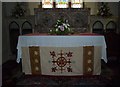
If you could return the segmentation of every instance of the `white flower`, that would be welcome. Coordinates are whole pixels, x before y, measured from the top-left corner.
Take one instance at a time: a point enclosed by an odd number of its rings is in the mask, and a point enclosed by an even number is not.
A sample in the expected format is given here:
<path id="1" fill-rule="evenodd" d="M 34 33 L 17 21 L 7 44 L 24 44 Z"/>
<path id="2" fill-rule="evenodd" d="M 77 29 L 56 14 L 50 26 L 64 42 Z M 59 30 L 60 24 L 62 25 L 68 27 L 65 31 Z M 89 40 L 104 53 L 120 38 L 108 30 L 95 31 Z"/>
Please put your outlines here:
<path id="1" fill-rule="evenodd" d="M 67 24 L 64 23 L 63 26 L 65 26 L 66 29 L 68 27 Z"/>
<path id="2" fill-rule="evenodd" d="M 54 26 L 57 27 L 57 24 Z"/>
<path id="3" fill-rule="evenodd" d="M 67 24 L 63 23 L 63 27 L 64 26 Z"/>
<path id="4" fill-rule="evenodd" d="M 52 30 L 49 31 L 52 32 Z"/>
<path id="5" fill-rule="evenodd" d="M 58 26 L 59 29 L 61 26 Z"/>
<path id="6" fill-rule="evenodd" d="M 65 24 L 69 27 L 71 25 L 67 24 Z"/>
<path id="7" fill-rule="evenodd" d="M 58 30 L 59 29 L 56 29 L 56 33 Z"/>
<path id="8" fill-rule="evenodd" d="M 57 20 L 57 22 L 60 22 L 60 20 Z"/>
<path id="9" fill-rule="evenodd" d="M 65 21 L 68 22 L 68 20 Z"/>

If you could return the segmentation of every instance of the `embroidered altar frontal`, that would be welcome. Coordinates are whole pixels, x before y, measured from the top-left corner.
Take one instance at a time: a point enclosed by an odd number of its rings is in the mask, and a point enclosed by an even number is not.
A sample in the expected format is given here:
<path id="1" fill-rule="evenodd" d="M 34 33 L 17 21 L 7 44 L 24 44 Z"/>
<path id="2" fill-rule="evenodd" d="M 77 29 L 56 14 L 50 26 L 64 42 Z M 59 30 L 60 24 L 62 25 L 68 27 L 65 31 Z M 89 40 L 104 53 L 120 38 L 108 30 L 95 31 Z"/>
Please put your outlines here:
<path id="1" fill-rule="evenodd" d="M 99 46 L 89 46 L 71 47 L 46 47 L 33 46 L 29 47 L 22 47 L 22 70 L 25 74 L 36 75 L 45 75 L 62 76 L 70 76 L 87 75 L 100 75 L 101 71 L 101 47 Z"/>

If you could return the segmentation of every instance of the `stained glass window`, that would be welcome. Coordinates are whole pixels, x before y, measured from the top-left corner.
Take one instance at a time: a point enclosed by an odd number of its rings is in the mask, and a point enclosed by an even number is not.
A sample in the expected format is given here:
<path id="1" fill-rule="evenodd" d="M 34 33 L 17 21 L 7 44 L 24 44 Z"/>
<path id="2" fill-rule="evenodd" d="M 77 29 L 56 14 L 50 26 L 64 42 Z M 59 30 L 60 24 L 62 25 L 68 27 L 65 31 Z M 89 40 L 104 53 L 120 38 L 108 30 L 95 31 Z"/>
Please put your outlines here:
<path id="1" fill-rule="evenodd" d="M 56 0 L 56 8 L 68 8 L 68 0 Z"/>
<path id="2" fill-rule="evenodd" d="M 53 6 L 53 0 L 42 0 L 42 8 L 52 8 Z"/>
<path id="3" fill-rule="evenodd" d="M 83 7 L 82 2 L 83 4 L 83 0 L 71 0 L 71 4 L 72 2 L 71 7 L 74 8 L 82 8 Z"/>
<path id="4" fill-rule="evenodd" d="M 71 2 L 71 8 L 82 8 L 83 6 L 83 0 L 41 0 L 42 2 L 42 8 L 53 8 L 53 2 L 56 2 L 55 6 L 56 5 L 55 7 L 58 8 L 68 8 L 69 7 L 68 2 Z"/>

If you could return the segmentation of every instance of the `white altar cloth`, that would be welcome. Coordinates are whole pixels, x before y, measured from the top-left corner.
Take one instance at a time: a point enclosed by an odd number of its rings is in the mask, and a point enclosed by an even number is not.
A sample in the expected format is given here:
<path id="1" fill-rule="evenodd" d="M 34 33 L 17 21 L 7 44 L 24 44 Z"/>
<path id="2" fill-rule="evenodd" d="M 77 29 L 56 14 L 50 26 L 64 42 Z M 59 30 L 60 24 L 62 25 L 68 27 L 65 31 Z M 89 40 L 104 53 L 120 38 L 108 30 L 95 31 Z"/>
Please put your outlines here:
<path id="1" fill-rule="evenodd" d="M 24 36 L 19 36 L 17 48 L 18 49 L 17 60 L 18 64 L 20 62 L 20 58 L 22 58 L 22 54 L 21 47 L 37 46 L 50 47 L 72 47 L 87 46 L 102 46 L 102 55 L 101 59 L 102 59 L 107 63 L 106 49 L 106 45 L 105 41 L 104 36 L 100 35 L 62 35 L 64 36 L 60 35 L 30 35 L 26 36 L 28 35 L 22 35 Z"/>

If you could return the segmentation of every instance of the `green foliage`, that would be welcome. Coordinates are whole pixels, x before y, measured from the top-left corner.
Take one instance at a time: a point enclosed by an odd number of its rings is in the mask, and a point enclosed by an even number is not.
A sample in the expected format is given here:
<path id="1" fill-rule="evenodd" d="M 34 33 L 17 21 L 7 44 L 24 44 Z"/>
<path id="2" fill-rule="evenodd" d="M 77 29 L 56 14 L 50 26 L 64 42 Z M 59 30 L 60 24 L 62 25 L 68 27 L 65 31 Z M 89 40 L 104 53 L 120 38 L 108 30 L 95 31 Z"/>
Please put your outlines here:
<path id="1" fill-rule="evenodd" d="M 68 20 L 60 19 L 56 21 L 58 22 L 55 24 L 54 29 L 50 30 L 50 34 L 64 35 L 70 34 L 72 32 L 70 28 L 70 25 L 68 24 Z"/>

